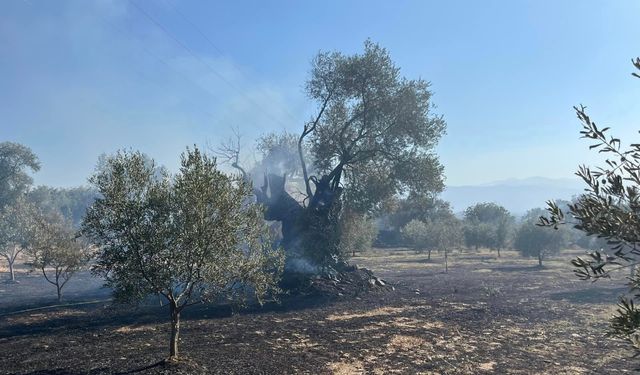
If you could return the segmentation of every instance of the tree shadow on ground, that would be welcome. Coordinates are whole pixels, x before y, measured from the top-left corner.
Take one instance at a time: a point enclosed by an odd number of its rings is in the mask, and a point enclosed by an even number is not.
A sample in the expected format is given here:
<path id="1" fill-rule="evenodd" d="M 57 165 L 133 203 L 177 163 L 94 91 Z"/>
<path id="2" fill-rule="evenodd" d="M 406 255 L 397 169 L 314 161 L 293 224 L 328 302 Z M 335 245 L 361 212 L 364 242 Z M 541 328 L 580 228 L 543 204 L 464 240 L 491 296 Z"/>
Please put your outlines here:
<path id="1" fill-rule="evenodd" d="M 139 373 L 156 368 L 165 366 L 165 361 L 163 360 L 151 364 L 124 372 L 119 372 L 115 374 L 118 375 L 122 375 Z"/>
<path id="2" fill-rule="evenodd" d="M 610 303 L 617 300 L 619 296 L 628 292 L 628 289 L 624 287 L 609 288 L 603 287 L 594 287 L 576 291 L 558 292 L 550 294 L 549 298 L 553 300 L 565 300 L 574 303 L 581 303 L 585 304 L 598 303 Z"/>
<path id="3" fill-rule="evenodd" d="M 540 267 L 540 266 L 536 264 L 537 265 L 517 266 L 504 266 L 494 267 L 490 268 L 494 271 L 505 272 L 529 272 L 546 270 L 544 266 Z"/>
<path id="4" fill-rule="evenodd" d="M 65 307 L 37 311 L 44 318 L 39 321 L 29 321 L 21 323 L 15 323 L 0 324 L 0 337 L 13 337 L 29 335 L 36 335 L 55 331 L 61 328 L 70 329 L 81 329 L 86 332 L 95 332 L 106 328 L 117 327 L 125 325 L 165 324 L 168 320 L 168 306 L 146 305 L 141 306 L 121 305 L 80 306 L 72 310 L 80 314 L 65 315 L 54 317 L 50 317 L 60 311 L 70 311 Z M 204 304 L 191 306 L 183 312 L 182 321 L 205 319 L 215 319 L 228 317 L 236 313 L 240 315 L 252 314 L 256 315 L 274 312 L 282 312 L 295 311 L 312 308 L 330 303 L 333 299 L 326 296 L 284 296 L 280 302 L 272 302 L 261 306 L 255 302 L 242 310 L 235 310 L 229 305 Z M 13 318 L 31 317 L 29 313 L 9 315 Z"/>
<path id="5" fill-rule="evenodd" d="M 441 263 L 443 262 L 433 258 L 429 259 L 425 256 L 424 258 L 418 259 L 401 259 L 393 260 L 394 263 L 413 263 L 432 264 L 436 264 Z"/>
<path id="6" fill-rule="evenodd" d="M 104 368 L 94 369 L 87 372 L 86 371 L 78 372 L 74 372 L 67 369 L 57 368 L 59 369 L 52 369 L 42 370 L 32 371 L 34 372 L 23 373 L 23 375 L 91 375 L 102 374 L 108 371 L 108 368 Z M 13 373 L 16 374 L 18 373 Z"/>

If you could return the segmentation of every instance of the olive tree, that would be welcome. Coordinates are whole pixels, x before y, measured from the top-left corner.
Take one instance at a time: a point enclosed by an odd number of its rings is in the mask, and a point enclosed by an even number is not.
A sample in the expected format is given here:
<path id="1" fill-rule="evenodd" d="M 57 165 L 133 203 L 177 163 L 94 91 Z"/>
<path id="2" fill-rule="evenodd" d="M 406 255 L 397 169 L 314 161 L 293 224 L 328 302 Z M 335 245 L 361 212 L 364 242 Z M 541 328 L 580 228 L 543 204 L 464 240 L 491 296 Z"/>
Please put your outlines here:
<path id="1" fill-rule="evenodd" d="M 62 301 L 62 290 L 69 280 L 86 265 L 90 257 L 89 246 L 78 237 L 70 222 L 66 221 L 60 214 L 46 215 L 38 212 L 34 217 L 30 238 L 30 244 L 28 252 L 32 260 L 33 268 L 41 272 L 47 282 L 56 287 L 58 301 Z"/>
<path id="2" fill-rule="evenodd" d="M 599 127 L 588 114 L 585 106 L 574 107 L 577 116 L 582 125 L 581 136 L 591 142 L 590 148 L 608 156 L 604 165 L 598 167 L 580 166 L 576 174 L 583 180 L 586 186 L 585 193 L 568 205 L 568 209 L 564 210 L 552 200 L 548 202 L 549 217 L 541 216 L 539 224 L 558 229 L 564 222 L 573 222 L 573 227 L 590 236 L 594 236 L 607 241 L 607 247 L 593 251 L 572 261 L 577 275 L 584 280 L 594 280 L 611 276 L 612 271 L 627 267 L 633 268 L 640 263 L 640 143 L 632 143 L 624 148 L 620 139 L 610 135 L 608 127 Z M 640 275 L 636 269 L 630 278 L 629 284 L 634 296 L 621 298 L 618 310 L 612 321 L 613 332 L 629 339 L 640 353 L 640 309 L 636 308 L 640 286 Z M 640 72 L 640 57 L 632 61 L 636 69 Z M 634 71 L 633 76 L 640 78 L 640 74 Z M 567 213 L 569 220 L 564 219 Z"/>
<path id="3" fill-rule="evenodd" d="M 390 227 L 397 229 L 401 229 L 412 220 L 416 219 L 425 222 L 432 220 L 438 220 L 443 217 L 447 217 L 451 209 L 450 203 L 429 194 L 421 194 L 411 193 L 405 197 L 393 196 L 386 200 L 379 211 L 381 215 L 386 217 Z"/>
<path id="4" fill-rule="evenodd" d="M 24 201 L 24 195 L 32 183 L 32 179 L 28 172 L 34 172 L 40 170 L 40 164 L 36 155 L 26 146 L 11 142 L 0 142 L 0 255 L 7 260 L 9 268 L 11 282 L 15 282 L 14 265 L 20 254 L 24 252 L 28 244 L 30 212 L 33 206 Z"/>
<path id="5" fill-rule="evenodd" d="M 433 114 L 432 94 L 426 80 L 404 78 L 386 50 L 373 42 L 366 40 L 363 53 L 347 55 L 337 52 L 321 52 L 314 59 L 306 89 L 308 96 L 317 103 L 318 111 L 303 127 L 297 142 L 300 165 L 304 183 L 303 200 L 294 199 L 285 189 L 285 176 L 267 175 L 261 188 L 256 190 L 257 200 L 266 206 L 265 218 L 282 222 L 283 244 L 289 257 L 301 256 L 313 261 L 319 268 L 336 267 L 341 259 L 340 237 L 332 234 L 338 231 L 340 214 L 343 208 L 364 214 L 372 212 L 387 198 L 400 193 L 434 194 L 443 189 L 443 169 L 433 149 L 445 131 L 445 122 L 441 116 Z M 311 160 L 307 160 L 304 149 L 308 146 Z"/>
<path id="6" fill-rule="evenodd" d="M 514 219 L 507 209 L 495 203 L 479 203 L 467 208 L 464 213 L 465 223 L 465 241 L 469 247 L 473 246 L 477 250 L 479 246 L 483 246 L 497 250 L 498 256 L 500 256 L 500 250 L 507 246 L 508 238 Z"/>
<path id="7" fill-rule="evenodd" d="M 354 213 L 343 214 L 341 219 L 340 232 L 341 232 L 340 245 L 343 253 L 355 256 L 356 252 L 362 252 L 370 249 L 377 235 L 378 230 L 373 220 L 365 216 Z"/>
<path id="8" fill-rule="evenodd" d="M 8 263 L 10 275 L 10 281 L 15 283 L 15 263 L 20 255 L 26 252 L 33 242 L 33 220 L 36 214 L 36 208 L 22 197 L 5 206 L 0 209 L 0 256 L 4 257 Z"/>
<path id="9" fill-rule="evenodd" d="M 117 299 L 127 301 L 139 300 L 150 294 L 159 294 L 168 301 L 171 326 L 169 359 L 177 359 L 181 312 L 188 306 L 206 301 L 225 299 L 235 302 L 243 302 L 252 292 L 261 303 L 265 297 L 277 291 L 277 284 L 282 266 L 282 253 L 272 248 L 268 239 L 261 206 L 252 202 L 252 186 L 241 178 L 224 174 L 217 169 L 216 160 L 190 148 L 182 155 L 180 171 L 174 175 L 157 168 L 152 160 L 137 152 L 120 152 L 104 160 L 101 167 L 89 180 L 101 194 L 87 212 L 81 231 L 98 246 L 98 253 L 94 273 L 105 278 L 106 284 L 112 288 Z"/>
<path id="10" fill-rule="evenodd" d="M 450 216 L 439 220 L 428 223 L 428 234 L 431 238 L 431 242 L 433 243 L 433 247 L 444 253 L 445 267 L 445 272 L 448 272 L 448 259 L 450 252 L 461 245 L 463 241 L 462 227 L 460 222 L 452 213 Z"/>
<path id="11" fill-rule="evenodd" d="M 404 237 L 406 242 L 418 253 L 428 249 L 428 258 L 430 261 L 431 255 L 431 248 L 429 245 L 429 239 L 427 235 L 427 225 L 426 223 L 416 219 L 413 219 L 402 228 L 402 233 Z"/>
<path id="12" fill-rule="evenodd" d="M 542 267 L 544 259 L 551 255 L 558 253 L 563 248 L 567 246 L 569 241 L 569 234 L 567 230 L 550 231 L 536 225 L 536 221 L 542 211 L 538 210 L 530 210 L 525 216 L 522 222 L 515 233 L 514 242 L 514 248 L 524 256 L 537 258 L 539 267 Z"/>
<path id="13" fill-rule="evenodd" d="M 443 252 L 445 260 L 445 271 L 448 271 L 448 258 L 451 251 L 462 244 L 463 235 L 462 234 L 462 227 L 460 221 L 451 213 L 444 215 L 439 218 L 440 219 L 423 222 L 415 219 L 406 224 L 403 229 L 403 233 L 408 242 L 411 243 L 413 248 L 418 252 L 428 250 L 428 260 L 430 260 L 432 251 L 434 250 Z"/>
<path id="14" fill-rule="evenodd" d="M 27 147 L 18 143 L 8 142 L 0 142 L 0 208 L 18 199 L 32 184 L 32 179 L 27 171 L 37 172 L 40 168 L 40 164 L 36 155 Z"/>

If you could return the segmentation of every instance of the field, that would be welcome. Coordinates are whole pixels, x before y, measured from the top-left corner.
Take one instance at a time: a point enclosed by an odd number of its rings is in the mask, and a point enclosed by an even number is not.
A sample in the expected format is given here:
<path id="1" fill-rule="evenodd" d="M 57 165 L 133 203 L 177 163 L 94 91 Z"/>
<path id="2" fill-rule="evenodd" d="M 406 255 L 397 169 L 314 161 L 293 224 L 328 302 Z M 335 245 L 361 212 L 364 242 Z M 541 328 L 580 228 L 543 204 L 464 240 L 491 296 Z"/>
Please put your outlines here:
<path id="1" fill-rule="evenodd" d="M 249 309 L 233 315 L 227 307 L 196 306 L 184 313 L 180 348 L 186 359 L 176 366 L 160 362 L 167 354 L 168 329 L 166 310 L 153 303 L 135 308 L 122 306 L 116 307 L 104 302 L 6 314 L 42 304 L 41 296 L 52 295 L 46 303 L 53 303 L 55 290 L 44 284 L 37 275 L 18 274 L 20 285 L 0 284 L 0 374 L 112 374 L 116 373 L 259 374 L 490 374 L 612 374 L 631 373 L 638 364 L 625 342 L 604 336 L 617 295 L 624 293 L 623 277 L 594 284 L 578 280 L 572 275 L 568 261 L 576 252 L 568 252 L 547 262 L 543 268 L 536 267 L 537 261 L 518 257 L 515 253 L 505 251 L 499 259 L 495 253 L 457 253 L 450 257 L 449 272 L 445 274 L 441 256 L 435 253 L 431 262 L 424 255 L 401 249 L 389 250 L 375 249 L 369 253 L 353 258 L 351 262 L 371 269 L 395 287 L 395 291 L 379 291 L 356 295 L 347 294 L 334 298 L 284 298 L 282 304 Z M 96 289 L 96 282 L 85 274 L 70 282 L 68 296 L 70 302 L 108 299 L 108 291 Z"/>

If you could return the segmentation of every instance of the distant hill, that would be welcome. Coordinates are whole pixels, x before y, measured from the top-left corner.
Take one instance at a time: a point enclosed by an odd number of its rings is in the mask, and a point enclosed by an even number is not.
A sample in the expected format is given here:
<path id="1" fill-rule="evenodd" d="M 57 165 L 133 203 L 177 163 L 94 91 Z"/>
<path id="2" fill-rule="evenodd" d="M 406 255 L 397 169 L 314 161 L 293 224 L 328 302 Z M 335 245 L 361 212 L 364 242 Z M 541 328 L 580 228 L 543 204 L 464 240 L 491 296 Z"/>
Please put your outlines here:
<path id="1" fill-rule="evenodd" d="M 547 200 L 552 199 L 563 199 L 570 200 L 573 196 L 583 193 L 585 185 L 578 179 L 555 179 L 540 177 L 532 177 L 523 179 L 509 179 L 486 184 L 465 186 L 448 186 L 442 194 L 442 198 L 450 202 L 455 212 L 461 212 L 467 207 L 479 202 L 494 202 L 503 206 L 517 216 L 522 216 L 529 208 L 544 207 Z"/>

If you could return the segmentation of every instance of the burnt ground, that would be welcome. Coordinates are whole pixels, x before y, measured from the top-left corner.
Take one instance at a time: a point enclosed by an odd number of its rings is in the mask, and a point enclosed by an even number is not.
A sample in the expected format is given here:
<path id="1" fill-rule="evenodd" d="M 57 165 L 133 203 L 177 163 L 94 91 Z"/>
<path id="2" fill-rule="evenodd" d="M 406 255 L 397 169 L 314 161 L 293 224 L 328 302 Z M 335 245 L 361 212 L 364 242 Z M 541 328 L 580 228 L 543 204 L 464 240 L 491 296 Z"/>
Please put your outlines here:
<path id="1" fill-rule="evenodd" d="M 617 374 L 631 372 L 638 364 L 625 342 L 605 337 L 608 316 L 612 313 L 617 296 L 625 291 L 622 279 L 595 283 L 580 281 L 573 276 L 568 261 L 575 253 L 552 260 L 541 270 L 534 261 L 520 258 L 508 251 L 499 259 L 492 253 L 462 253 L 450 257 L 450 269 L 446 275 L 439 254 L 429 263 L 424 255 L 402 250 L 375 250 L 365 256 L 354 257 L 351 262 L 368 267 L 396 287 L 394 291 L 378 290 L 356 296 L 348 292 L 330 299 L 315 297 L 285 297 L 282 304 L 249 309 L 233 316 L 227 307 L 194 306 L 183 315 L 181 350 L 186 358 L 176 366 L 160 363 L 167 353 L 168 327 L 165 310 L 157 305 L 114 307 L 105 302 L 6 314 L 37 304 L 38 296 L 55 292 L 38 284 L 38 277 L 20 275 L 22 282 L 17 285 L 0 284 L 0 364 L 1 374 L 158 374 L 162 373 L 201 374 L 362 374 L 475 374 L 488 373 L 511 374 Z M 67 294 L 72 302 L 105 298 L 105 291 L 89 288 L 91 280 L 76 283 L 76 293 Z M 30 297 L 25 301 L 18 296 L 28 292 Z"/>

